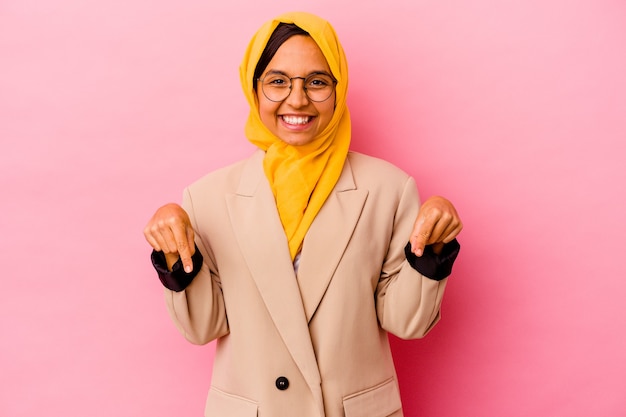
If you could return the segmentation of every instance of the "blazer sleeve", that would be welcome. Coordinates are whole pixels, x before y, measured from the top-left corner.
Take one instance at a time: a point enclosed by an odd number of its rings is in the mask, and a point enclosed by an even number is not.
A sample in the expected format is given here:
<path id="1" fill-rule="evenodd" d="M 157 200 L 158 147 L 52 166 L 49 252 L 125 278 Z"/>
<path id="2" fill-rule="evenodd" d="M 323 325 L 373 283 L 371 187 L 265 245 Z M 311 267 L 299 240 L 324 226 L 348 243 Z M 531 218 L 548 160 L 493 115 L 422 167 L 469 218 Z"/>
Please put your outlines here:
<path id="1" fill-rule="evenodd" d="M 388 253 L 385 259 L 376 291 L 376 307 L 379 322 L 382 328 L 402 339 L 409 339 L 420 338 L 426 335 L 440 319 L 440 307 L 447 282 L 447 278 L 439 280 L 430 279 L 413 268 L 406 259 L 405 248 L 419 209 L 419 197 L 414 180 L 410 176 L 405 183 L 398 201 Z"/>
<path id="2" fill-rule="evenodd" d="M 188 214 L 195 233 L 195 242 L 202 255 L 203 262 L 199 272 L 191 282 L 184 290 L 177 292 L 165 288 L 165 299 L 170 316 L 178 329 L 189 342 L 196 344 L 205 344 L 229 333 L 224 300 L 214 255 L 211 250 L 210 246 L 205 244 L 199 232 L 197 214 L 194 209 L 193 198 L 188 188 L 183 193 L 183 207 Z"/>

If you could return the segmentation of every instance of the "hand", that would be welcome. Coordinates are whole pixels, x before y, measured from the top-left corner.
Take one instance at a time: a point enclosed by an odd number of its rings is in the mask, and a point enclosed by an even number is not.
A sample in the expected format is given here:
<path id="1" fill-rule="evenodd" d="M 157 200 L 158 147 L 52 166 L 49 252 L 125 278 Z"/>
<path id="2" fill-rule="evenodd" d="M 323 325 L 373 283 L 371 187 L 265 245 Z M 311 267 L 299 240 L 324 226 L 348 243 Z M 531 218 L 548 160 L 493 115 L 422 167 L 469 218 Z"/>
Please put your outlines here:
<path id="1" fill-rule="evenodd" d="M 439 196 L 435 196 L 426 200 L 421 206 L 410 237 L 411 250 L 417 257 L 422 256 L 424 249 L 426 245 L 433 245 L 433 252 L 439 254 L 443 248 L 444 244 L 448 243 L 454 239 L 464 227 L 454 207 L 451 202 L 444 198 Z"/>
<path id="2" fill-rule="evenodd" d="M 168 269 L 171 270 L 174 263 L 181 259 L 184 269 L 188 273 L 193 270 L 193 266 L 191 258 L 195 251 L 194 236 L 194 232 L 187 214 L 182 207 L 174 203 L 170 203 L 159 208 L 155 213 L 144 229 L 144 235 L 149 244 L 157 251 L 162 251 L 165 255 L 167 263 Z"/>

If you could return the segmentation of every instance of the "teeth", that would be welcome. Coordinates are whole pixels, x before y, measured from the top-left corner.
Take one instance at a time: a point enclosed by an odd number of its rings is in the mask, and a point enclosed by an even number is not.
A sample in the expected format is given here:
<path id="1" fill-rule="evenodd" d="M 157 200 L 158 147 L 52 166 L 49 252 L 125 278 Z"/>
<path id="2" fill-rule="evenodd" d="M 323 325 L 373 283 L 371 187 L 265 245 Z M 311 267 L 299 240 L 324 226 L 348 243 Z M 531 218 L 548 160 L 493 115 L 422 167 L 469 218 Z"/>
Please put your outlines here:
<path id="1" fill-rule="evenodd" d="M 303 125 L 308 123 L 310 119 L 310 117 L 306 116 L 282 116 L 282 118 L 286 123 L 294 125 Z"/>

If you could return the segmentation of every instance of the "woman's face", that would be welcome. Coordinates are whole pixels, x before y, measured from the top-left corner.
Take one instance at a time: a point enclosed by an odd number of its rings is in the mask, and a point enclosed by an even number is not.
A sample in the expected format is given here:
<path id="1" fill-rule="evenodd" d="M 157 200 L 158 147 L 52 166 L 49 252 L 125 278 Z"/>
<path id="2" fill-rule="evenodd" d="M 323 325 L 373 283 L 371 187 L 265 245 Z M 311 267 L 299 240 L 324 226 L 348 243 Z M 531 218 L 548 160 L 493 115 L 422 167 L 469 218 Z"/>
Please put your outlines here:
<path id="1" fill-rule="evenodd" d="M 322 102 L 313 102 L 307 96 L 303 87 L 303 79 L 293 79 L 291 91 L 287 98 L 279 102 L 270 101 L 263 93 L 261 82 L 257 81 L 257 94 L 261 121 L 273 134 L 286 143 L 293 145 L 303 145 L 312 142 L 328 125 L 334 113 L 335 101 L 335 93 L 334 88 L 330 97 Z M 323 72 L 331 74 L 328 64 L 320 49 L 311 37 L 302 35 L 297 35 L 291 37 L 281 45 L 260 78 L 263 79 L 268 72 L 280 72 L 290 77 L 306 77 L 313 73 Z"/>

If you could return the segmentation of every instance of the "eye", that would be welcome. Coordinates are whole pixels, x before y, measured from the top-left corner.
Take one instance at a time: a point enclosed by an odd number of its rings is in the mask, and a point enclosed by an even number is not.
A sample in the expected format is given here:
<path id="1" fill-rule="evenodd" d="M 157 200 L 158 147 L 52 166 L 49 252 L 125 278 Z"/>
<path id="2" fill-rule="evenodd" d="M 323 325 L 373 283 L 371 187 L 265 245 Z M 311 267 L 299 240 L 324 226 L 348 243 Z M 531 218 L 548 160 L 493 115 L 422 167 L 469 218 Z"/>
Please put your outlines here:
<path id="1" fill-rule="evenodd" d="M 313 74 L 307 77 L 306 83 L 307 87 L 313 89 L 323 89 L 329 87 L 333 85 L 333 79 L 326 74 Z"/>
<path id="2" fill-rule="evenodd" d="M 271 76 L 267 76 L 264 80 L 264 84 L 273 87 L 282 87 L 289 86 L 290 82 L 288 78 L 284 76 L 280 75 L 269 75 Z"/>
<path id="3" fill-rule="evenodd" d="M 328 83 L 324 81 L 326 80 L 317 79 L 313 79 L 315 80 L 311 80 L 310 84 L 314 86 L 321 87 L 328 85 Z"/>

